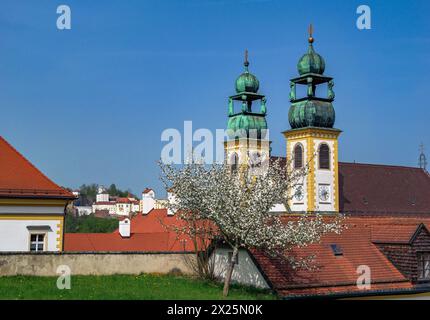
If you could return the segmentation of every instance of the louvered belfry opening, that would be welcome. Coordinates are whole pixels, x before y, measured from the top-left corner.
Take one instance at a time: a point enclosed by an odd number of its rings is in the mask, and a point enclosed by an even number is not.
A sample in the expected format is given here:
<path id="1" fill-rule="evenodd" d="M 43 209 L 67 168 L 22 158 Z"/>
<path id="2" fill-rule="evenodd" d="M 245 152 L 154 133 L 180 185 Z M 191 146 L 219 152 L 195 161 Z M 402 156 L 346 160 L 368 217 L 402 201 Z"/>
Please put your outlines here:
<path id="1" fill-rule="evenodd" d="M 321 144 L 319 148 L 319 168 L 322 169 L 330 169 L 330 150 L 327 144 Z"/>
<path id="2" fill-rule="evenodd" d="M 231 171 L 232 173 L 236 173 L 238 170 L 239 161 L 239 157 L 238 157 L 237 153 L 233 153 L 231 157 L 231 161 L 230 165 L 231 167 Z"/>
<path id="3" fill-rule="evenodd" d="M 303 148 L 301 144 L 297 144 L 294 149 L 294 168 L 298 169 L 303 167 Z"/>

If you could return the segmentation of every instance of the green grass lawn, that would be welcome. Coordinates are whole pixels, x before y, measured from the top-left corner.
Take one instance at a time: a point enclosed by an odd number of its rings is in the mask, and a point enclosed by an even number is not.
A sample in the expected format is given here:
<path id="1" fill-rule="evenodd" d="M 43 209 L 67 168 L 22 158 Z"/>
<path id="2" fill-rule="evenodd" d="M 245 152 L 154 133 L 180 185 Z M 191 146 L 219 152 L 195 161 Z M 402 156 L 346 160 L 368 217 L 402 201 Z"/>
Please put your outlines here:
<path id="1" fill-rule="evenodd" d="M 126 300 L 147 299 L 222 299 L 222 285 L 182 276 L 141 274 L 137 276 L 125 275 L 99 276 L 71 276 L 71 289 L 59 290 L 56 285 L 57 277 L 18 276 L 0 277 L 0 299 L 60 299 L 64 300 L 73 299 L 122 299 Z M 247 287 L 232 285 L 228 299 L 276 299 L 276 296 L 265 291 Z"/>

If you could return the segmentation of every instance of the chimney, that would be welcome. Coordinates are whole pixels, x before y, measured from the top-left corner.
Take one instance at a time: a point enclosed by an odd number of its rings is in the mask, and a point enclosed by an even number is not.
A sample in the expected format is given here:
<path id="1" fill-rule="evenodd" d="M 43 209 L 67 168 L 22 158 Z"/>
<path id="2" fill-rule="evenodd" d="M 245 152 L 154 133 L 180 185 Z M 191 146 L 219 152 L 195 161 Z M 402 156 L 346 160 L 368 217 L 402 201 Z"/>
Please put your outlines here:
<path id="1" fill-rule="evenodd" d="M 154 209 L 155 205 L 155 192 L 151 189 L 146 188 L 148 189 L 143 190 L 141 203 L 142 209 L 141 208 L 142 214 L 147 214 L 152 210 Z"/>
<path id="2" fill-rule="evenodd" d="M 131 230 L 131 226 L 130 219 L 126 218 L 120 221 L 119 222 L 119 232 L 122 238 L 129 238 L 130 236 Z"/>

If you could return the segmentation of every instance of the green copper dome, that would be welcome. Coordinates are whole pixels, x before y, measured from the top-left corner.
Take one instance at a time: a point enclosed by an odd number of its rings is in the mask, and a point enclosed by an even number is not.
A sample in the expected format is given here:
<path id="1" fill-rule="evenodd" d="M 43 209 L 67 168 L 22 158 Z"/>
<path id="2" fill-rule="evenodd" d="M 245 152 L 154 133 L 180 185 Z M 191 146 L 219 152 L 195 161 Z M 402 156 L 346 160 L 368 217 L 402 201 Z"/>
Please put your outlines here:
<path id="1" fill-rule="evenodd" d="M 257 93 L 259 88 L 259 81 L 254 75 L 249 72 L 248 52 L 246 49 L 245 54 L 245 62 L 244 60 L 245 71 L 236 79 L 236 95 L 230 96 L 228 112 L 229 117 L 227 127 L 227 134 L 230 139 L 246 138 L 257 139 L 266 138 L 267 122 L 265 117 L 267 112 L 265 96 Z M 240 112 L 235 113 L 235 102 L 241 102 L 241 108 Z M 260 101 L 260 111 L 258 112 L 254 110 L 256 101 Z"/>
<path id="2" fill-rule="evenodd" d="M 308 52 L 304 55 L 302 56 L 297 65 L 298 71 L 300 75 L 303 75 L 309 73 L 313 73 L 322 75 L 324 73 L 325 69 L 325 62 L 323 58 L 318 54 L 314 51 L 312 43 L 314 38 L 310 38 L 309 41 L 310 42 Z"/>
<path id="3" fill-rule="evenodd" d="M 293 129 L 307 127 L 313 127 L 332 128 L 335 122 L 335 111 L 333 106 L 331 102 L 315 100 L 306 100 L 298 102 L 292 104 L 289 111 L 289 123 Z"/>
<path id="4" fill-rule="evenodd" d="M 247 69 L 246 71 L 239 76 L 236 81 L 236 92 L 239 93 L 246 92 L 257 93 L 257 92 L 259 88 L 259 82 L 255 75 L 249 73 Z"/>
<path id="5" fill-rule="evenodd" d="M 313 45 L 314 39 L 312 36 L 313 29 L 310 24 L 309 33 L 309 47 L 308 52 L 298 61 L 298 70 L 301 76 L 290 80 L 290 97 L 291 105 L 289 110 L 288 119 L 292 129 L 311 127 L 324 128 L 333 128 L 335 121 L 335 111 L 332 102 L 334 100 L 335 94 L 333 90 L 334 82 L 331 77 L 323 76 L 325 69 L 325 63 L 323 58 L 313 50 Z M 306 96 L 297 98 L 296 93 L 296 85 L 307 86 Z M 327 84 L 327 95 L 320 97 L 316 96 L 317 88 L 323 84 Z"/>
<path id="6" fill-rule="evenodd" d="M 250 73 L 248 68 L 249 66 L 248 56 L 248 52 L 246 49 L 245 54 L 245 59 L 244 63 L 245 71 L 237 78 L 235 88 L 236 86 L 236 92 L 239 93 L 248 92 L 253 93 L 257 93 L 257 92 L 259 88 L 259 82 L 257 78 L 257 77 Z"/>
<path id="7" fill-rule="evenodd" d="M 240 138 L 249 137 L 259 139 L 264 138 L 266 134 L 265 130 L 268 128 L 266 118 L 259 114 L 250 114 L 242 113 L 229 118 L 228 122 L 227 131 L 229 138 Z"/>

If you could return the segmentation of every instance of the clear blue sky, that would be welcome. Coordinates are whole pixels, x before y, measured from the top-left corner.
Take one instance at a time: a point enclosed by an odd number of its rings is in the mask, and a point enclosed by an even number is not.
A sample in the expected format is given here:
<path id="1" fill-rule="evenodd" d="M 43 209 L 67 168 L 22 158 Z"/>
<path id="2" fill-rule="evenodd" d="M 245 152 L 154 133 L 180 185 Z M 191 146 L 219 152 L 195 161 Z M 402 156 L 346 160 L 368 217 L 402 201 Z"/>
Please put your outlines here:
<path id="1" fill-rule="evenodd" d="M 344 131 L 340 139 L 340 160 L 413 166 L 417 164 L 419 142 L 425 142 L 430 157 L 430 105 L 428 101 L 430 69 L 430 43 L 430 1 L 360 1 L 210 0 L 96 1 L 0 0 L 0 133 L 47 175 L 63 186 L 76 187 L 84 183 L 115 184 L 139 192 L 149 185 L 161 191 L 157 162 L 163 145 L 160 140 L 161 132 L 167 128 L 182 128 L 184 120 L 192 120 L 195 128 L 224 128 L 227 120 L 227 99 L 234 91 L 234 81 L 242 71 L 243 50 L 248 47 L 250 53 L 251 71 L 259 77 L 261 90 L 268 98 L 268 119 L 274 155 L 285 155 L 285 141 L 280 132 L 288 128 L 289 79 L 297 75 L 296 62 L 307 49 L 307 26 L 311 21 L 314 25 L 315 49 L 326 59 L 326 74 L 335 77 L 336 127 Z M 56 7 L 65 3 L 72 8 L 72 31 L 56 30 Z M 356 28 L 356 8 L 362 3 L 372 8 L 372 30 L 360 31 Z"/>

